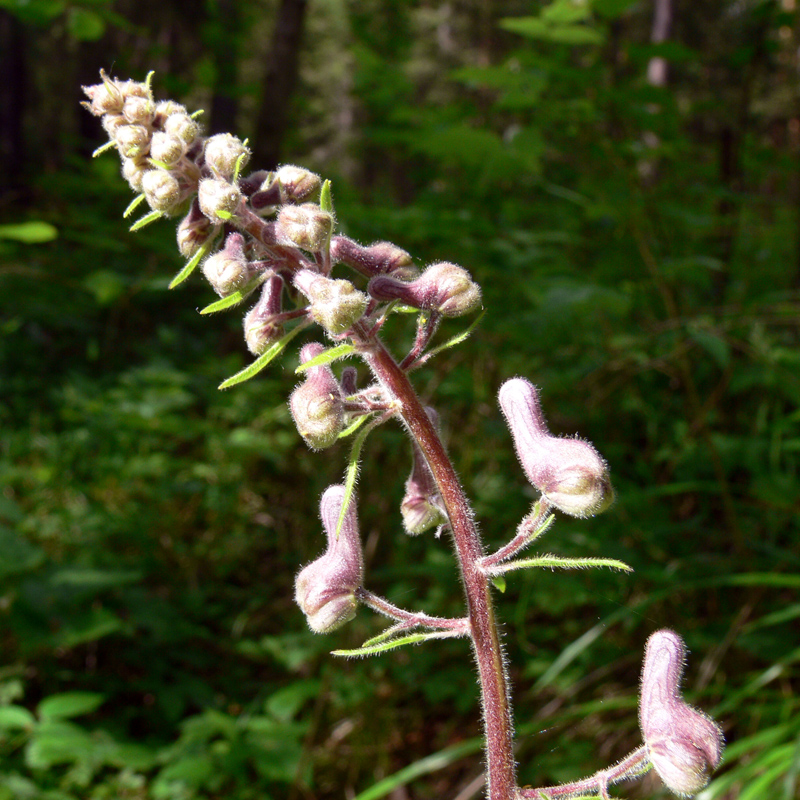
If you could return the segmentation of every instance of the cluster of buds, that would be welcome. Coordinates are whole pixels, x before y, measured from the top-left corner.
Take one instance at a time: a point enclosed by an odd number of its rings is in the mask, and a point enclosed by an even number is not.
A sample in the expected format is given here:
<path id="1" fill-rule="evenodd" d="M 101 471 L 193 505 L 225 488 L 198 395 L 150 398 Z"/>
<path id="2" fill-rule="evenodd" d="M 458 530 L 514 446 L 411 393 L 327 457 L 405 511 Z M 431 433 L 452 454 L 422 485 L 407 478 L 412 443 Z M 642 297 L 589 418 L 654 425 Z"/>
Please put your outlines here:
<path id="1" fill-rule="evenodd" d="M 680 693 L 680 684 L 685 662 L 685 645 L 679 636 L 670 630 L 660 630 L 651 635 L 647 643 L 642 674 L 640 698 L 640 725 L 650 763 L 669 790 L 679 795 L 693 795 L 706 785 L 710 774 L 720 763 L 724 742 L 720 729 L 710 718 L 684 701 Z"/>
<path id="2" fill-rule="evenodd" d="M 345 490 L 340 484 L 329 487 L 322 495 L 320 509 L 322 522 L 327 538 L 327 550 L 320 558 L 303 568 L 297 576 L 295 584 L 295 599 L 306 617 L 310 628 L 317 633 L 326 633 L 339 627 L 354 617 L 357 607 L 356 590 L 362 586 L 364 569 L 362 550 L 358 528 L 357 514 L 354 499 L 347 507 L 337 537 L 337 528 L 344 504 Z"/>
<path id="3" fill-rule="evenodd" d="M 344 334 L 364 315 L 368 300 L 365 294 L 357 290 L 350 281 L 343 279 L 332 279 L 310 269 L 301 269 L 294 275 L 293 284 L 309 301 L 309 312 L 312 319 L 320 325 L 333 337 Z"/>
<path id="4" fill-rule="evenodd" d="M 498 399 L 511 433 L 519 460 L 530 483 L 539 490 L 549 504 L 571 516 L 582 517 L 598 513 L 608 508 L 613 501 L 613 493 L 606 463 L 590 443 L 582 440 L 556 437 L 549 432 L 543 416 L 536 387 L 523 378 L 514 378 L 505 382 L 499 392 Z"/>

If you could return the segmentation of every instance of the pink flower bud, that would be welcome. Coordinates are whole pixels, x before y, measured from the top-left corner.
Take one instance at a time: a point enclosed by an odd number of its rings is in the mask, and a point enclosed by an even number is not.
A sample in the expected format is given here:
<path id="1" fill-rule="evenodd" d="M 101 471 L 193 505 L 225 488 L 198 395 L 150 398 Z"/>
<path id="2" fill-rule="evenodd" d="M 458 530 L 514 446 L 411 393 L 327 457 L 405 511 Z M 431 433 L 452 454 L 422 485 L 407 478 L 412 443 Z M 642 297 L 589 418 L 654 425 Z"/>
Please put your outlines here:
<path id="1" fill-rule="evenodd" d="M 335 335 L 346 333 L 361 317 L 365 311 L 368 300 L 367 296 L 358 290 L 348 280 L 328 278 L 308 269 L 301 269 L 294 276 L 293 280 L 295 287 L 309 299 L 311 317 L 329 333 Z"/>
<path id="2" fill-rule="evenodd" d="M 237 211 L 242 198 L 241 193 L 237 187 L 221 179 L 205 179 L 200 181 L 198 188 L 198 202 L 203 213 L 213 222 L 217 223 L 224 222 Z"/>
<path id="3" fill-rule="evenodd" d="M 389 242 L 377 242 L 365 247 L 344 236 L 336 236 L 331 243 L 331 259 L 333 263 L 343 263 L 368 277 L 383 274 L 390 274 L 397 279 L 410 279 L 416 277 L 417 273 L 413 268 L 411 256 L 405 251 Z"/>
<path id="4" fill-rule="evenodd" d="M 309 368 L 305 373 L 305 381 L 296 387 L 289 398 L 290 409 L 298 431 L 309 446 L 315 450 L 327 448 L 335 443 L 344 426 L 344 401 L 340 387 L 329 365 Z M 300 354 L 300 363 L 306 363 L 321 353 L 325 348 L 319 343 L 309 343 L 302 348 Z"/>
<path id="5" fill-rule="evenodd" d="M 259 301 L 246 315 L 244 319 L 244 331 L 246 344 L 251 353 L 259 355 L 266 351 L 268 347 L 280 339 L 285 331 L 279 322 L 275 322 L 275 316 L 281 312 L 281 306 L 283 287 L 283 280 L 276 274 L 266 280 L 262 288 Z"/>
<path id="6" fill-rule="evenodd" d="M 505 382 L 499 392 L 498 399 L 511 433 L 519 460 L 529 480 L 551 505 L 572 516 L 582 517 L 598 513 L 608 508 L 614 498 L 606 463 L 591 444 L 579 439 L 569 439 L 552 436 L 548 430 L 542 413 L 536 388 L 524 378 L 514 378 Z"/>
<path id="7" fill-rule="evenodd" d="M 319 176 L 301 167 L 292 165 L 284 165 L 279 167 L 274 176 L 280 187 L 281 203 L 295 203 L 300 202 L 320 191 L 321 181 Z"/>
<path id="8" fill-rule="evenodd" d="M 142 175 L 142 189 L 148 203 L 153 210 L 168 213 L 175 209 L 183 198 L 178 180 L 171 174 L 162 169 L 151 169 Z"/>
<path id="9" fill-rule="evenodd" d="M 435 480 L 416 442 L 412 442 L 412 471 L 405 484 L 405 492 L 401 505 L 401 514 L 406 532 L 411 535 L 417 535 L 445 522 L 446 518 L 441 510 L 442 503 Z M 426 412 L 434 425 L 438 428 L 438 416 L 433 408 L 427 407 Z"/>
<path id="10" fill-rule="evenodd" d="M 177 241 L 179 250 L 184 257 L 191 258 L 209 238 L 216 228 L 201 211 L 195 198 L 192 203 L 189 211 L 179 225 L 177 231 Z"/>
<path id="11" fill-rule="evenodd" d="M 205 162 L 215 175 L 226 180 L 231 180 L 238 160 L 242 157 L 242 167 L 249 159 L 250 151 L 238 137 L 227 133 L 223 133 L 212 136 L 206 140 L 204 152 Z"/>
<path id="12" fill-rule="evenodd" d="M 680 693 L 680 684 L 685 662 L 685 645 L 679 636 L 670 630 L 660 630 L 651 635 L 646 646 L 640 696 L 640 725 L 650 760 L 667 788 L 679 795 L 693 795 L 706 785 L 710 774 L 720 763 L 724 742 L 721 730 L 710 718 L 684 701 Z"/>
<path id="13" fill-rule="evenodd" d="M 128 124 L 117 127 L 114 134 L 114 139 L 122 156 L 131 158 L 148 152 L 150 137 L 150 131 L 145 127 L 141 125 L 132 125 Z"/>
<path id="14" fill-rule="evenodd" d="M 246 285 L 253 277 L 253 271 L 244 253 L 244 237 L 238 233 L 230 233 L 226 239 L 224 247 L 219 251 L 208 257 L 203 264 L 202 271 L 214 290 L 223 298 Z"/>
<path id="15" fill-rule="evenodd" d="M 125 101 L 122 110 L 122 114 L 129 123 L 148 126 L 152 123 L 154 115 L 154 105 L 152 100 L 148 97 L 132 96 L 128 96 Z"/>
<path id="16" fill-rule="evenodd" d="M 122 174 L 132 190 L 138 193 L 143 191 L 142 186 L 143 177 L 146 172 L 152 169 L 145 159 L 138 158 L 134 159 L 122 158 Z"/>
<path id="17" fill-rule="evenodd" d="M 404 282 L 388 276 L 378 276 L 371 279 L 368 286 L 368 292 L 374 298 L 380 300 L 397 300 L 416 308 L 437 312 L 449 317 L 457 317 L 471 312 L 480 307 L 481 301 L 480 287 L 472 280 L 468 272 L 459 266 L 447 263 L 440 263 L 429 266 L 418 279 L 410 282 Z"/>
<path id="18" fill-rule="evenodd" d="M 334 217 L 314 203 L 305 203 L 301 205 L 285 205 L 280 209 L 276 222 L 276 236 L 281 244 L 298 247 L 309 252 L 319 252 L 328 242 L 334 226 Z"/>
<path id="19" fill-rule="evenodd" d="M 295 584 L 295 599 L 306 617 L 310 628 L 317 633 L 327 633 L 339 627 L 354 617 L 357 605 L 355 593 L 363 581 L 363 556 L 359 534 L 356 507 L 353 499 L 345 512 L 342 526 L 337 539 L 336 528 L 344 501 L 344 486 L 335 485 L 328 488 L 323 494 L 320 507 L 322 522 L 327 538 L 327 550 L 320 558 L 303 568 L 297 576 Z"/>
<path id="20" fill-rule="evenodd" d="M 198 124 L 183 110 L 176 110 L 164 119 L 163 128 L 165 132 L 176 136 L 188 145 L 193 143 L 199 135 L 200 131 Z"/>
<path id="21" fill-rule="evenodd" d="M 184 141 L 175 135 L 160 131 L 156 131 L 152 136 L 150 147 L 150 156 L 151 158 L 168 166 L 172 166 L 178 162 L 184 154 L 186 150 L 186 145 Z"/>
<path id="22" fill-rule="evenodd" d="M 167 119 L 174 114 L 178 114 L 189 117 L 188 111 L 185 106 L 174 101 L 170 100 L 156 102 L 154 113 L 153 126 L 158 129 L 163 130 Z"/>
<path id="23" fill-rule="evenodd" d="M 132 81 L 121 81 L 108 77 L 104 70 L 100 70 L 100 75 L 103 83 L 82 88 L 89 99 L 88 103 L 83 104 L 94 116 L 100 116 L 104 114 L 120 114 L 127 99 L 133 97 L 150 99 L 150 93 L 146 84 Z"/>

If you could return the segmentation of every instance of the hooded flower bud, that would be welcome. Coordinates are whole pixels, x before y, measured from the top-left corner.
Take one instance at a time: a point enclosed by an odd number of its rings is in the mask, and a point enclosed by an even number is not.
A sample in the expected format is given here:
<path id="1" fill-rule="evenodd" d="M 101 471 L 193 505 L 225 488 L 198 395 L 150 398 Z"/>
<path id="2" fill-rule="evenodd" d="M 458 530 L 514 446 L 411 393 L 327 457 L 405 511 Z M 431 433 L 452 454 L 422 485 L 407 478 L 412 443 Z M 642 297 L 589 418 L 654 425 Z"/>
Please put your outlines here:
<path id="1" fill-rule="evenodd" d="M 210 168 L 215 175 L 229 181 L 233 177 L 237 162 L 242 156 L 242 167 L 249 161 L 250 152 L 243 142 L 235 136 L 227 133 L 223 133 L 212 136 L 206 140 L 204 153 L 206 165 Z"/>
<path id="2" fill-rule="evenodd" d="M 150 97 L 132 96 L 128 96 L 125 101 L 122 110 L 122 114 L 129 123 L 148 126 L 152 123 L 154 115 L 154 104 Z"/>
<path id="3" fill-rule="evenodd" d="M 511 433 L 519 460 L 529 480 L 551 505 L 572 516 L 582 517 L 598 513 L 606 509 L 614 499 L 606 463 L 591 444 L 579 439 L 569 439 L 552 436 L 548 430 L 542 413 L 536 388 L 525 379 L 515 378 L 505 382 L 499 392 L 498 399 Z"/>
<path id="4" fill-rule="evenodd" d="M 364 313 L 368 300 L 365 294 L 359 291 L 347 280 L 329 278 L 307 269 L 301 269 L 294 276 L 294 284 L 309 300 L 311 317 L 333 336 L 347 332 Z"/>
<path id="5" fill-rule="evenodd" d="M 102 118 L 101 123 L 102 127 L 108 135 L 110 139 L 116 141 L 116 133 L 120 128 L 129 124 L 125 118 L 125 117 L 120 114 L 107 114 Z"/>
<path id="6" fill-rule="evenodd" d="M 238 208 L 242 198 L 241 193 L 237 187 L 223 180 L 217 179 L 205 179 L 200 181 L 198 189 L 198 199 L 201 210 L 211 221 L 217 223 L 226 221 Z"/>
<path id="7" fill-rule="evenodd" d="M 150 169 L 142 177 L 141 185 L 147 201 L 153 210 L 168 213 L 178 205 L 183 198 L 178 180 L 170 173 L 162 169 Z"/>
<path id="8" fill-rule="evenodd" d="M 143 191 L 142 185 L 144 174 L 152 169 L 144 159 L 134 159 L 122 158 L 122 174 L 132 190 L 138 193 Z"/>
<path id="9" fill-rule="evenodd" d="M 401 514 L 406 532 L 412 535 L 418 535 L 433 527 L 443 524 L 447 520 L 441 509 L 442 503 L 435 480 L 416 442 L 412 442 L 413 453 L 412 471 L 405 484 L 405 494 L 401 503 Z M 438 428 L 438 416 L 433 408 L 427 407 L 426 412 L 436 428 Z"/>
<path id="10" fill-rule="evenodd" d="M 150 147 L 150 156 L 151 158 L 168 166 L 172 166 L 178 162 L 184 154 L 186 150 L 186 145 L 184 141 L 175 135 L 160 131 L 156 131 L 152 136 Z"/>
<path id="11" fill-rule="evenodd" d="M 229 233 L 223 248 L 206 259 L 203 264 L 202 271 L 214 290 L 223 298 L 247 284 L 254 276 L 249 262 L 244 254 L 244 237 L 238 233 Z"/>
<path id="12" fill-rule="evenodd" d="M 334 226 L 334 219 L 332 214 L 322 210 L 318 205 L 311 203 L 305 203 L 301 205 L 285 205 L 280 209 L 276 222 L 276 235 L 279 242 L 284 245 L 295 246 L 310 252 L 319 252 L 329 240 Z"/>
<path id="13" fill-rule="evenodd" d="M 90 112 L 96 116 L 107 114 L 120 114 L 127 99 L 133 97 L 138 97 L 150 100 L 150 91 L 146 84 L 132 81 L 121 81 L 108 77 L 104 70 L 100 70 L 100 76 L 103 83 L 82 88 L 90 101 L 83 104 Z"/>
<path id="14" fill-rule="evenodd" d="M 461 267 L 448 263 L 438 263 L 427 268 L 419 278 L 410 282 L 404 282 L 388 276 L 377 276 L 370 280 L 368 287 L 369 294 L 374 298 L 380 300 L 398 300 L 413 307 L 436 312 L 449 317 L 457 317 L 471 312 L 480 307 L 481 301 L 480 287 L 472 280 L 468 272 Z"/>
<path id="15" fill-rule="evenodd" d="M 188 145 L 194 142 L 199 135 L 200 131 L 198 124 L 183 110 L 177 110 L 165 118 L 163 128 L 165 132 L 176 136 Z"/>
<path id="16" fill-rule="evenodd" d="M 122 156 L 131 158 L 146 153 L 149 147 L 150 135 L 150 131 L 145 127 L 141 125 L 132 125 L 128 124 L 117 127 L 113 137 Z"/>
<path id="17" fill-rule="evenodd" d="M 351 501 L 345 513 L 342 526 L 337 537 L 336 530 L 344 501 L 345 489 L 340 485 L 333 485 L 323 493 L 320 508 L 322 521 L 328 543 L 326 552 L 319 558 L 301 570 L 295 581 L 295 600 L 305 615 L 311 630 L 317 633 L 326 633 L 334 630 L 353 618 L 357 607 L 356 591 L 363 582 L 363 558 L 355 502 Z"/>
<path id="18" fill-rule="evenodd" d="M 651 763 L 668 789 L 679 795 L 693 795 L 706 785 L 710 774 L 719 765 L 725 741 L 718 726 L 708 716 L 684 702 L 679 689 L 685 661 L 685 645 L 679 636 L 669 629 L 653 633 L 647 643 L 642 674 L 640 698 L 640 726 Z"/>
<path id="19" fill-rule="evenodd" d="M 416 277 L 411 256 L 405 251 L 389 242 L 378 242 L 366 247 L 362 246 L 345 236 L 335 236 L 331 243 L 331 259 L 333 263 L 344 263 L 367 277 L 371 277 L 381 274 L 390 274 L 394 277 L 401 279 L 408 279 Z"/>
<path id="20" fill-rule="evenodd" d="M 344 399 L 339 385 L 331 369 L 327 364 L 308 369 L 305 373 L 305 381 L 296 387 L 289 399 L 290 409 L 298 431 L 308 445 L 315 450 L 328 448 L 335 443 L 344 426 Z M 316 342 L 304 345 L 300 352 L 300 360 L 303 365 L 324 351 L 324 347 Z"/>
<path id="21" fill-rule="evenodd" d="M 275 316 L 281 312 L 283 281 L 279 276 L 274 275 L 266 280 L 262 288 L 259 301 L 246 315 L 244 319 L 244 331 L 247 348 L 255 355 L 260 355 L 283 336 L 284 330 L 282 325 L 275 321 Z"/>
<path id="22" fill-rule="evenodd" d="M 292 165 L 280 166 L 274 176 L 280 187 L 281 203 L 298 203 L 313 195 L 319 191 L 321 184 L 321 180 L 319 176 L 301 167 Z"/>
<path id="23" fill-rule="evenodd" d="M 164 101 L 160 101 L 155 104 L 153 126 L 158 129 L 163 130 L 167 119 L 174 114 L 180 114 L 188 117 L 189 115 L 185 106 L 169 99 Z"/>
<path id="24" fill-rule="evenodd" d="M 179 225 L 177 231 L 177 240 L 179 250 L 184 257 L 191 258 L 208 239 L 216 228 L 200 210 L 196 198 L 192 203 L 189 211 Z"/>
<path id="25" fill-rule="evenodd" d="M 347 366 L 342 369 L 340 381 L 341 392 L 345 398 L 356 393 L 357 391 L 357 371 L 355 367 Z"/>

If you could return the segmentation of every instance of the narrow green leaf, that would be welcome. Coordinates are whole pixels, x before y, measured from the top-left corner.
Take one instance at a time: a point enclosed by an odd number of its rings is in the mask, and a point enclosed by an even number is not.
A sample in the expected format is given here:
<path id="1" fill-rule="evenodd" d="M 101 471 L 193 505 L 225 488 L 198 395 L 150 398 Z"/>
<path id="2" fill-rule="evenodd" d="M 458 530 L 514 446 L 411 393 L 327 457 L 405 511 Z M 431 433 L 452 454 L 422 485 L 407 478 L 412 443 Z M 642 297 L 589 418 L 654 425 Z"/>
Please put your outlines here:
<path id="1" fill-rule="evenodd" d="M 7 239 L 16 241 L 27 244 L 35 244 L 48 242 L 57 238 L 58 234 L 58 230 L 52 225 L 46 222 L 40 221 L 30 221 L 14 224 L 0 225 L 0 239 Z"/>
<path id="2" fill-rule="evenodd" d="M 216 216 L 224 220 L 229 220 L 232 218 L 232 214 L 230 212 L 220 209 L 215 212 Z"/>
<path id="3" fill-rule="evenodd" d="M 353 345 L 345 343 L 335 347 L 327 349 L 314 358 L 298 366 L 295 371 L 296 374 L 301 374 L 310 368 L 324 365 L 349 355 L 354 352 L 355 349 Z"/>
<path id="4" fill-rule="evenodd" d="M 129 230 L 133 232 L 137 231 L 160 218 L 163 216 L 163 212 L 154 210 L 140 219 L 131 226 Z"/>
<path id="5" fill-rule="evenodd" d="M 342 439 L 346 438 L 354 433 L 372 417 L 369 415 L 365 415 L 360 417 L 353 423 L 342 431 L 337 438 Z"/>
<path id="6" fill-rule="evenodd" d="M 95 149 L 92 154 L 92 157 L 95 158 L 115 147 L 115 143 L 112 139 L 104 144 Z"/>
<path id="7" fill-rule="evenodd" d="M 145 199 L 144 193 L 141 193 L 135 197 L 128 206 L 123 213 L 123 218 L 128 218 L 133 212 Z"/>
<path id="8" fill-rule="evenodd" d="M 16 730 L 33 728 L 36 723 L 34 716 L 24 707 L 12 705 L 0 706 L 0 730 Z"/>
<path id="9" fill-rule="evenodd" d="M 153 165 L 164 170 L 169 171 L 171 167 L 166 162 L 160 161 L 153 158 L 149 158 L 148 161 Z"/>
<path id="10" fill-rule="evenodd" d="M 226 389 L 232 386 L 250 379 L 263 369 L 272 361 L 281 354 L 292 339 L 308 326 L 308 323 L 302 323 L 289 332 L 260 356 L 256 360 L 239 372 L 222 382 L 217 388 L 221 390 Z"/>
<path id="11" fill-rule="evenodd" d="M 147 74 L 144 82 L 148 92 L 152 94 L 152 82 L 155 72 L 154 70 L 150 70 Z"/>
<path id="12" fill-rule="evenodd" d="M 496 589 L 502 593 L 505 593 L 507 586 L 505 578 L 501 575 L 496 575 L 491 577 L 491 580 Z"/>
<path id="13" fill-rule="evenodd" d="M 235 291 L 231 294 L 212 303 L 199 311 L 200 315 L 206 315 L 219 312 L 237 305 L 249 297 L 264 281 L 266 275 L 260 275 L 259 277 L 251 281 L 240 289 Z"/>
<path id="14" fill-rule="evenodd" d="M 332 651 L 332 655 L 347 657 L 362 657 L 377 654 L 403 646 L 414 644 L 433 639 L 454 638 L 460 636 L 460 632 L 454 631 L 436 631 L 432 632 L 412 634 L 407 636 L 394 639 L 384 643 L 369 647 L 362 646 L 361 648 L 350 650 L 340 650 Z"/>
<path id="15" fill-rule="evenodd" d="M 205 113 L 204 109 L 199 109 L 195 111 L 189 116 L 193 119 L 197 119 Z"/>
<path id="16" fill-rule="evenodd" d="M 181 271 L 173 278 L 168 287 L 169 289 L 173 289 L 185 281 L 193 272 L 211 248 L 215 237 L 212 236 L 203 244 L 187 263 Z"/>
<path id="17" fill-rule="evenodd" d="M 527 540 L 527 544 L 534 542 L 545 534 L 555 522 L 555 516 L 551 513 L 538 528 L 531 532 Z M 536 502 L 530 516 L 534 516 L 538 514 L 539 508 L 538 510 L 539 501 Z"/>
<path id="18" fill-rule="evenodd" d="M 338 539 L 345 515 L 353 496 L 359 469 L 361 449 L 367 437 L 377 424 L 377 420 L 373 420 L 373 422 L 362 430 L 355 439 L 349 456 L 344 485 L 344 498 L 336 527 L 335 536 Z"/>
<path id="19" fill-rule="evenodd" d="M 331 188 L 331 181 L 326 179 L 322 185 L 320 193 L 320 201 L 319 203 L 321 210 L 329 213 L 333 213 L 333 206 Z"/>
<path id="20" fill-rule="evenodd" d="M 425 359 L 428 360 L 439 354 L 439 353 L 460 343 L 467 339 L 483 318 L 486 312 L 484 309 L 467 329 L 449 339 L 444 343 L 429 351 L 425 354 Z"/>
<path id="21" fill-rule="evenodd" d="M 243 152 L 237 159 L 235 166 L 233 175 L 232 179 L 232 183 L 236 183 L 240 175 L 243 164 L 248 154 L 247 152 Z M 249 140 L 245 139 L 243 143 L 246 148 Z"/>
<path id="22" fill-rule="evenodd" d="M 397 624 L 391 626 L 379 634 L 364 642 L 361 646 L 362 648 L 369 647 L 382 643 L 396 635 L 401 629 L 402 624 Z"/>
<path id="23" fill-rule="evenodd" d="M 623 562 L 615 559 L 599 558 L 566 558 L 547 554 L 542 556 L 526 559 L 522 559 L 493 567 L 488 571 L 493 575 L 499 575 L 509 571 L 527 568 L 542 567 L 546 568 L 583 569 L 593 567 L 607 567 L 629 572 L 633 571 L 631 567 Z"/>
<path id="24" fill-rule="evenodd" d="M 91 713 L 99 707 L 105 700 L 104 695 L 92 692 L 68 692 L 64 693 L 51 695 L 42 700 L 37 707 L 37 713 L 41 720 L 52 719 L 67 719 Z"/>

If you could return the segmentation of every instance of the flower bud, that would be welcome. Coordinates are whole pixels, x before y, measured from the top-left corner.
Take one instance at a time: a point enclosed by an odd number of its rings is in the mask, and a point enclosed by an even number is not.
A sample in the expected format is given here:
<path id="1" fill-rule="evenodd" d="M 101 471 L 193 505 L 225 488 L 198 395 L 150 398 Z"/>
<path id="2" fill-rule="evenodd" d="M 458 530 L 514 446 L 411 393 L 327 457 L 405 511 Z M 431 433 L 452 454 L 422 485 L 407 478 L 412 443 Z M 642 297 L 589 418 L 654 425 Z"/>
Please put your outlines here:
<path id="1" fill-rule="evenodd" d="M 150 133 L 148 129 L 141 125 L 121 125 L 115 130 L 114 139 L 121 154 L 126 157 L 134 157 L 138 155 L 146 153 L 149 145 Z"/>
<path id="2" fill-rule="evenodd" d="M 365 311 L 368 300 L 367 296 L 358 290 L 348 281 L 341 279 L 331 279 L 307 269 L 302 269 L 296 273 L 293 280 L 295 285 L 309 300 L 311 317 L 329 333 L 335 335 L 346 333 L 361 317 Z"/>
<path id="3" fill-rule="evenodd" d="M 381 274 L 390 274 L 394 277 L 401 279 L 410 279 L 416 277 L 416 270 L 413 269 L 411 256 L 405 251 L 389 242 L 378 242 L 366 247 L 362 246 L 345 236 L 335 236 L 331 243 L 331 257 L 332 263 L 344 263 L 367 277 L 371 277 Z"/>
<path id="4" fill-rule="evenodd" d="M 606 463 L 591 444 L 579 439 L 569 439 L 552 436 L 548 430 L 542 413 L 536 388 L 522 377 L 505 381 L 499 392 L 498 399 L 511 433 L 519 460 L 529 480 L 551 505 L 572 516 L 582 517 L 598 513 L 608 508 L 614 498 Z"/>
<path id="5" fill-rule="evenodd" d="M 154 106 L 153 102 L 149 97 L 129 96 L 125 101 L 122 109 L 122 113 L 126 120 L 131 124 L 136 124 L 148 126 L 152 123 L 154 115 Z"/>
<path id="6" fill-rule="evenodd" d="M 339 385 L 329 365 L 323 365 L 308 369 L 305 373 L 305 381 L 296 387 L 289 398 L 290 409 L 298 431 L 309 447 L 315 450 L 328 448 L 335 443 L 344 426 L 344 399 Z M 306 363 L 321 353 L 325 348 L 319 343 L 309 343 L 302 348 L 300 354 L 301 363 Z"/>
<path id="7" fill-rule="evenodd" d="M 249 262 L 244 254 L 244 237 L 238 233 L 230 233 L 226 239 L 224 247 L 219 251 L 210 256 L 203 262 L 202 271 L 214 290 L 223 298 L 247 284 L 254 276 Z"/>
<path id="8" fill-rule="evenodd" d="M 342 393 L 345 398 L 355 394 L 358 391 L 357 386 L 357 371 L 355 367 L 347 366 L 342 369 L 340 381 L 340 388 Z"/>
<path id="9" fill-rule="evenodd" d="M 304 200 L 319 191 L 321 184 L 321 180 L 319 176 L 301 167 L 292 165 L 284 165 L 279 167 L 274 176 L 280 187 L 281 203 L 296 203 Z"/>
<path id="10" fill-rule="evenodd" d="M 142 189 L 148 203 L 153 210 L 168 213 L 175 208 L 181 200 L 182 196 L 179 183 L 173 175 L 162 169 L 150 169 L 142 177 Z"/>
<path id="11" fill-rule="evenodd" d="M 204 152 L 205 162 L 215 175 L 229 181 L 233 178 L 238 159 L 242 157 L 242 167 L 249 160 L 250 152 L 243 142 L 233 135 L 226 133 L 213 135 L 206 140 Z"/>
<path id="12" fill-rule="evenodd" d="M 188 212 L 177 228 L 177 241 L 179 250 L 184 257 L 191 258 L 209 238 L 215 232 L 215 227 L 201 211 L 196 199 L 194 199 Z"/>
<path id="13" fill-rule="evenodd" d="M 121 81 L 108 77 L 104 70 L 100 70 L 101 84 L 81 88 L 90 100 L 83 104 L 90 112 L 96 116 L 107 114 L 120 114 L 127 99 L 133 97 L 138 97 L 150 100 L 150 91 L 146 84 L 133 81 Z"/>
<path id="14" fill-rule="evenodd" d="M 299 206 L 293 205 L 285 205 L 280 209 L 276 222 L 276 236 L 281 244 L 298 247 L 310 252 L 319 252 L 328 242 L 334 226 L 334 219 L 332 214 L 322 210 L 318 205 L 311 203 L 305 203 Z"/>
<path id="15" fill-rule="evenodd" d="M 200 131 L 197 123 L 184 111 L 178 110 L 166 117 L 164 121 L 163 128 L 165 132 L 176 136 L 186 143 L 187 145 L 193 143 L 198 136 Z"/>
<path id="16" fill-rule="evenodd" d="M 333 485 L 323 493 L 320 507 L 322 522 L 327 538 L 327 550 L 322 556 L 301 570 L 295 581 L 295 600 L 305 615 L 310 628 L 317 633 L 328 633 L 354 618 L 357 605 L 356 593 L 363 581 L 363 556 L 359 534 L 356 507 L 353 499 L 346 510 L 341 528 L 337 538 L 336 529 L 344 501 L 345 489 L 340 485 Z"/>
<path id="17" fill-rule="evenodd" d="M 168 166 L 172 166 L 178 162 L 184 154 L 186 149 L 186 145 L 184 141 L 175 135 L 161 131 L 157 131 L 152 135 L 150 147 L 150 156 L 151 158 Z"/>
<path id="18" fill-rule="evenodd" d="M 646 646 L 639 704 L 641 729 L 651 764 L 669 790 L 678 795 L 693 795 L 706 785 L 710 774 L 720 763 L 724 742 L 721 730 L 710 718 L 684 701 L 679 690 L 685 659 L 685 646 L 681 638 L 671 630 L 660 630 L 651 635 Z"/>
<path id="19" fill-rule="evenodd" d="M 436 312 L 449 317 L 457 317 L 471 312 L 481 305 L 481 294 L 479 286 L 472 280 L 468 272 L 459 266 L 447 263 L 438 263 L 427 268 L 419 278 L 410 282 L 403 282 L 392 277 L 380 275 L 371 279 L 368 286 L 368 292 L 374 298 L 380 300 L 398 300 L 413 307 Z"/>
<path id="20" fill-rule="evenodd" d="M 188 117 L 189 115 L 185 106 L 169 99 L 164 101 L 160 101 L 155 104 L 153 126 L 158 129 L 163 130 L 167 119 L 174 114 L 180 114 Z"/>
<path id="21" fill-rule="evenodd" d="M 102 117 L 101 123 L 102 127 L 108 135 L 110 139 L 116 141 L 116 136 L 117 132 L 120 128 L 129 124 L 125 118 L 125 117 L 120 114 L 108 114 Z"/>
<path id="22" fill-rule="evenodd" d="M 200 181 L 198 188 L 198 199 L 201 210 L 214 223 L 224 222 L 237 211 L 242 198 L 239 189 L 226 181 L 219 179 L 205 179 Z"/>
<path id="23" fill-rule="evenodd" d="M 145 173 L 151 170 L 151 168 L 145 159 L 134 158 L 136 159 L 122 158 L 122 174 L 132 190 L 138 193 L 143 191 L 142 186 L 143 178 Z"/>
<path id="24" fill-rule="evenodd" d="M 284 330 L 282 325 L 275 321 L 275 316 L 281 312 L 281 306 L 283 287 L 283 280 L 276 274 L 265 280 L 258 303 L 247 313 L 244 319 L 244 331 L 246 344 L 251 353 L 255 355 L 260 355 L 283 336 Z"/>
<path id="25" fill-rule="evenodd" d="M 406 532 L 411 535 L 418 535 L 433 527 L 443 524 L 447 520 L 441 509 L 442 503 L 435 480 L 416 442 L 412 441 L 413 454 L 412 471 L 405 484 L 405 492 L 401 505 L 401 514 Z M 433 408 L 427 407 L 425 410 L 435 427 L 438 427 L 438 416 Z"/>

